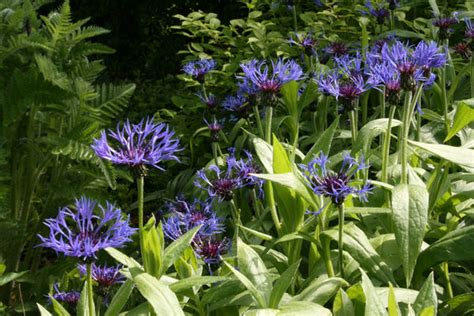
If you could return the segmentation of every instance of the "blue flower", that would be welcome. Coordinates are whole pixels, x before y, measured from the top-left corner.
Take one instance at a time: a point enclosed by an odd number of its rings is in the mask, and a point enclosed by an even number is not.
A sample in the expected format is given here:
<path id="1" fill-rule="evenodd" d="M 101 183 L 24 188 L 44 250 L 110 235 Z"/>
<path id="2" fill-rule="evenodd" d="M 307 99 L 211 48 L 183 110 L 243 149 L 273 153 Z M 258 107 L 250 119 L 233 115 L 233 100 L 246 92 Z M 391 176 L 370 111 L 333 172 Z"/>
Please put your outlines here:
<path id="1" fill-rule="evenodd" d="M 318 43 L 318 41 L 314 38 L 312 33 L 310 32 L 306 32 L 308 33 L 296 33 L 294 34 L 295 38 L 294 39 L 292 35 L 289 40 L 289 43 L 295 45 L 300 48 L 308 55 L 314 55 L 315 53 L 315 48 Z"/>
<path id="2" fill-rule="evenodd" d="M 434 19 L 433 18 L 432 24 L 437 27 L 439 28 L 439 33 L 438 35 L 440 40 L 448 39 L 454 31 L 453 26 L 459 23 L 459 21 L 457 17 L 457 12 L 453 12 L 452 16 L 440 16 Z"/>
<path id="3" fill-rule="evenodd" d="M 244 73 L 243 79 L 253 84 L 263 96 L 263 101 L 266 106 L 276 106 L 276 98 L 282 86 L 286 83 L 295 80 L 299 80 L 302 78 L 303 74 L 302 68 L 293 60 L 284 60 L 280 58 L 276 61 L 272 60 L 271 65 L 264 61 L 260 61 L 253 59 L 247 63 L 241 64 L 241 67 Z"/>
<path id="4" fill-rule="evenodd" d="M 118 125 L 116 131 L 110 130 L 108 134 L 103 130 L 100 138 L 94 140 L 92 147 L 98 157 L 108 160 L 115 164 L 123 164 L 132 167 L 139 167 L 143 168 L 148 165 L 164 170 L 159 164 L 164 161 L 171 160 L 179 161 L 175 154 L 179 150 L 179 139 L 173 138 L 174 134 L 165 123 L 154 124 L 151 118 L 147 118 L 146 121 L 142 120 L 139 124 L 131 124 L 127 119 L 122 128 Z M 110 137 L 110 144 L 108 137 Z"/>
<path id="5" fill-rule="evenodd" d="M 64 303 L 71 307 L 75 308 L 80 299 L 81 293 L 77 291 L 73 290 L 73 291 L 60 291 L 56 282 L 53 287 L 54 291 L 54 292 L 51 297 L 60 302 Z"/>
<path id="6" fill-rule="evenodd" d="M 92 279 L 97 282 L 98 285 L 103 288 L 108 288 L 116 284 L 122 283 L 126 279 L 120 272 L 121 266 L 119 265 L 109 267 L 104 265 L 105 266 L 100 266 L 93 263 L 92 268 L 91 275 L 92 273 Z M 79 264 L 78 269 L 81 275 L 85 276 L 87 272 L 87 268 L 85 264 Z"/>
<path id="7" fill-rule="evenodd" d="M 210 237 L 206 238 L 198 238 L 193 241 L 193 247 L 196 253 L 206 264 L 211 265 L 215 265 L 219 264 L 222 260 L 221 255 L 225 253 L 230 249 L 231 243 L 229 239 L 225 238 L 220 240 L 214 237 Z"/>
<path id="8" fill-rule="evenodd" d="M 193 182 L 196 186 L 203 189 L 207 191 L 209 196 L 212 198 L 216 198 L 220 201 L 224 200 L 228 201 L 232 199 L 234 190 L 240 189 L 243 186 L 241 178 L 237 177 L 234 171 L 234 164 L 227 164 L 227 167 L 225 171 L 220 170 L 218 166 L 214 165 L 209 166 L 207 170 L 202 169 L 197 172 L 197 179 Z M 205 173 L 208 171 L 209 175 Z"/>
<path id="9" fill-rule="evenodd" d="M 223 128 L 223 124 L 220 122 L 215 118 L 214 117 L 213 121 L 209 122 L 206 120 L 204 120 L 207 126 L 211 136 L 211 141 L 214 142 L 218 142 L 220 137 L 219 136 L 220 133 Z"/>
<path id="10" fill-rule="evenodd" d="M 331 56 L 336 57 L 341 57 L 347 54 L 348 54 L 349 51 L 346 45 L 345 44 L 341 42 L 336 41 L 331 43 L 325 48 L 325 50 L 323 51 Z"/>
<path id="11" fill-rule="evenodd" d="M 239 178 L 242 186 L 246 186 L 251 188 L 255 188 L 261 192 L 263 186 L 264 180 L 260 178 L 256 177 L 250 174 L 256 174 L 261 173 L 261 168 L 257 164 L 252 155 L 249 151 L 245 150 L 244 149 L 244 153 L 247 159 L 236 159 L 233 153 L 233 149 L 227 159 L 227 165 L 230 165 L 235 170 L 234 172 L 237 178 Z"/>
<path id="12" fill-rule="evenodd" d="M 126 220 L 122 219 L 122 212 L 113 204 L 107 202 L 105 207 L 92 200 L 85 197 L 75 200 L 75 211 L 70 210 L 68 207 L 61 208 L 56 218 L 50 218 L 45 220 L 45 225 L 49 227 L 50 231 L 48 238 L 38 235 L 42 243 L 39 246 L 50 248 L 56 251 L 56 253 L 62 253 L 66 256 L 77 257 L 85 260 L 97 257 L 97 252 L 108 247 L 121 248 L 130 240 L 136 229 L 129 227 L 129 217 Z M 98 215 L 93 211 L 98 207 L 100 211 Z"/>
<path id="13" fill-rule="evenodd" d="M 216 68 L 216 62 L 212 59 L 200 59 L 202 60 L 192 61 L 187 63 L 183 66 L 182 70 L 187 74 L 191 76 L 196 80 L 202 84 L 205 80 L 205 75 L 212 70 Z"/>
<path id="14" fill-rule="evenodd" d="M 465 36 L 469 39 L 474 39 L 474 25 L 473 25 L 471 20 L 467 18 L 465 18 L 464 21 L 466 25 L 465 34 Z"/>
<path id="15" fill-rule="evenodd" d="M 226 110 L 236 114 L 239 117 L 246 117 L 248 114 L 249 109 L 247 97 L 242 94 L 238 94 L 234 96 L 227 96 L 224 100 L 222 104 L 223 108 Z"/>
<path id="16" fill-rule="evenodd" d="M 202 226 L 197 233 L 195 238 L 200 237 L 208 237 L 217 234 L 222 233 L 224 230 L 223 220 L 216 215 L 212 208 L 211 204 L 207 202 L 203 202 L 196 199 L 193 203 L 178 198 L 177 200 L 166 205 L 167 211 L 172 215 L 168 218 L 163 220 L 163 230 L 165 237 L 171 240 L 175 240 L 190 230 L 200 225 Z"/>
<path id="17" fill-rule="evenodd" d="M 369 84 L 373 86 L 380 91 L 385 93 L 385 98 L 389 104 L 395 105 L 399 105 L 401 101 L 401 91 L 400 74 L 397 69 L 393 67 L 387 63 L 381 62 L 379 63 L 375 63 L 370 66 L 367 71 Z M 385 89 L 381 89 L 382 86 Z"/>
<path id="18" fill-rule="evenodd" d="M 210 110 L 214 110 L 217 107 L 218 103 L 217 97 L 211 93 L 207 94 L 209 95 L 204 95 L 203 93 L 199 92 L 195 94 L 199 97 L 199 98 L 201 102 L 207 106 Z"/>
<path id="19" fill-rule="evenodd" d="M 351 183 L 351 179 L 357 171 L 369 168 L 365 164 L 364 160 L 357 161 L 349 155 L 345 155 L 340 170 L 337 172 L 333 172 L 327 169 L 328 157 L 321 152 L 320 155 L 316 157 L 306 165 L 300 165 L 306 178 L 309 182 L 311 188 L 315 194 L 322 195 L 331 199 L 332 203 L 336 205 L 342 205 L 349 195 L 354 195 L 363 201 L 367 201 L 367 194 L 371 191 L 371 187 L 369 183 L 364 184 L 360 189 Z"/>
<path id="20" fill-rule="evenodd" d="M 390 16 L 390 12 L 385 8 L 383 3 L 381 3 L 375 2 L 373 6 L 371 0 L 367 0 L 365 3 L 365 7 L 367 8 L 369 14 L 376 18 L 377 22 L 377 23 L 382 24 L 384 23 L 386 19 Z M 365 14 L 364 10 L 363 13 Z"/>

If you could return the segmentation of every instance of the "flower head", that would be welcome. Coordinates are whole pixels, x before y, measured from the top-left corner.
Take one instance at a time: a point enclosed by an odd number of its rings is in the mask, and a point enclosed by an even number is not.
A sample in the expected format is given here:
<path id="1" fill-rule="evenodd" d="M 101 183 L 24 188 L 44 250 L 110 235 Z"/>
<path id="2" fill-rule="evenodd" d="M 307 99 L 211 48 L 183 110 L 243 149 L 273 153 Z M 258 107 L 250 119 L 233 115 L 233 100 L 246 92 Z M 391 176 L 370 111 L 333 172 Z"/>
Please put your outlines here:
<path id="1" fill-rule="evenodd" d="M 53 288 L 54 292 L 51 297 L 58 301 L 58 302 L 62 302 L 66 304 L 70 307 L 75 308 L 80 299 L 81 293 L 77 291 L 73 290 L 74 291 L 60 291 L 57 284 L 54 284 Z"/>
<path id="2" fill-rule="evenodd" d="M 220 240 L 214 237 L 210 237 L 206 238 L 198 238 L 193 241 L 193 247 L 196 253 L 206 264 L 211 265 L 215 265 L 219 264 L 222 260 L 221 255 L 227 252 L 230 248 L 231 243 L 229 239 L 225 238 Z"/>
<path id="3" fill-rule="evenodd" d="M 233 166 L 236 175 L 240 180 L 243 186 L 262 188 L 264 180 L 260 178 L 256 177 L 250 174 L 256 174 L 261 172 L 261 168 L 257 164 L 252 155 L 249 151 L 245 150 L 244 149 L 244 153 L 247 159 L 242 158 L 237 160 L 232 152 L 227 159 L 227 164 Z"/>
<path id="4" fill-rule="evenodd" d="M 166 205 L 168 212 L 172 215 L 168 218 L 163 220 L 163 230 L 165 237 L 171 240 L 175 240 L 190 230 L 200 225 L 201 226 L 196 235 L 199 237 L 207 237 L 224 232 L 224 227 L 222 219 L 215 214 L 210 203 L 196 200 L 192 203 L 182 199 L 178 199 Z"/>
<path id="5" fill-rule="evenodd" d="M 465 18 L 464 21 L 466 25 L 465 32 L 465 36 L 469 39 L 474 39 L 474 25 L 473 25 L 471 20 L 467 18 Z"/>
<path id="6" fill-rule="evenodd" d="M 342 205 L 347 197 L 347 196 L 352 195 L 358 196 L 360 200 L 366 201 L 367 195 L 371 189 L 370 184 L 366 183 L 362 188 L 358 188 L 350 182 L 354 174 L 358 171 L 367 168 L 363 160 L 357 161 L 349 155 L 344 156 L 341 168 L 338 172 L 333 172 L 327 169 L 328 157 L 322 153 L 317 157 L 316 157 L 306 165 L 301 165 L 304 175 L 309 182 L 309 184 L 314 193 L 330 198 L 335 205 Z"/>
<path id="7" fill-rule="evenodd" d="M 248 101 L 247 97 L 242 94 L 238 94 L 234 96 L 228 96 L 224 99 L 223 104 L 222 103 L 224 109 L 230 112 L 234 113 L 239 117 L 246 117 L 250 108 L 248 105 Z"/>
<path id="8" fill-rule="evenodd" d="M 275 106 L 276 98 L 281 88 L 284 84 L 293 80 L 298 80 L 302 78 L 303 74 L 302 68 L 297 63 L 292 60 L 287 60 L 279 59 L 276 61 L 273 60 L 270 65 L 265 61 L 260 61 L 253 59 L 249 62 L 240 65 L 244 73 L 244 79 L 253 84 L 263 96 L 262 102 L 269 106 Z"/>
<path id="9" fill-rule="evenodd" d="M 57 217 L 45 220 L 45 225 L 49 227 L 50 231 L 48 238 L 38 235 L 42 243 L 39 246 L 51 248 L 58 253 L 62 253 L 66 256 L 76 257 L 86 259 L 96 258 L 97 252 L 108 247 L 121 248 L 130 240 L 136 229 L 129 227 L 129 218 L 123 221 L 121 210 L 117 208 L 114 204 L 107 202 L 105 207 L 92 200 L 82 197 L 75 200 L 75 212 L 67 207 L 61 208 Z M 94 212 L 98 206 L 99 214 Z"/>
<path id="10" fill-rule="evenodd" d="M 453 48 L 456 53 L 460 55 L 463 59 L 468 60 L 471 58 L 471 53 L 472 55 L 471 49 L 469 44 L 464 42 L 462 42 L 457 44 L 453 47 Z"/>
<path id="11" fill-rule="evenodd" d="M 211 93 L 207 94 L 209 95 L 203 95 L 205 94 L 198 92 L 200 93 L 196 93 L 202 103 L 206 105 L 208 109 L 213 110 L 215 110 L 218 104 L 218 100 L 217 100 L 216 96 Z"/>
<path id="12" fill-rule="evenodd" d="M 373 6 L 372 2 L 369 0 L 365 1 L 365 6 L 369 14 L 376 18 L 378 24 L 383 24 L 388 17 L 390 16 L 390 12 L 386 9 L 383 3 L 375 2 Z"/>
<path id="13" fill-rule="evenodd" d="M 206 120 L 204 120 L 207 126 L 211 136 L 211 141 L 214 142 L 218 142 L 220 137 L 219 136 L 220 132 L 223 128 L 223 125 L 215 118 L 214 117 L 213 121 L 209 122 Z"/>
<path id="14" fill-rule="evenodd" d="M 128 119 L 124 124 L 122 128 L 118 125 L 116 131 L 110 129 L 108 134 L 103 130 L 100 138 L 94 140 L 92 147 L 98 157 L 108 160 L 115 164 L 121 164 L 133 167 L 144 168 L 149 165 L 162 170 L 160 163 L 168 160 L 178 160 L 175 154 L 179 149 L 179 140 L 173 137 L 175 133 L 164 123 L 155 124 L 150 117 L 137 124 L 131 124 Z"/>
<path id="15" fill-rule="evenodd" d="M 437 27 L 439 28 L 439 33 L 438 35 L 441 40 L 448 39 L 454 31 L 453 26 L 459 23 L 459 21 L 457 17 L 457 13 L 456 12 L 449 16 L 440 16 L 434 19 L 433 18 L 432 24 Z"/>
<path id="16" fill-rule="evenodd" d="M 233 169 L 235 167 L 229 163 L 225 171 L 220 170 L 219 166 L 213 165 L 209 166 L 207 170 L 202 169 L 197 172 L 197 178 L 194 182 L 196 186 L 206 190 L 211 198 L 217 198 L 221 201 L 226 199 L 228 201 L 232 199 L 234 190 L 236 190 L 242 187 L 242 180 L 236 176 Z"/>
<path id="17" fill-rule="evenodd" d="M 289 43 L 294 45 L 300 48 L 308 55 L 314 55 L 315 53 L 315 48 L 318 43 L 318 40 L 314 38 L 312 33 L 310 32 L 306 32 L 308 33 L 295 33 L 294 37 L 290 36 Z"/>
<path id="18" fill-rule="evenodd" d="M 348 54 L 349 51 L 347 47 L 344 43 L 336 41 L 331 43 L 325 48 L 325 52 L 331 56 L 336 57 L 341 57 L 347 54 Z"/>
<path id="19" fill-rule="evenodd" d="M 215 68 L 217 64 L 216 64 L 215 60 L 211 59 L 200 59 L 202 60 L 192 61 L 187 63 L 183 66 L 182 70 L 187 74 L 191 76 L 196 80 L 202 84 L 205 80 L 205 76 L 207 73 Z"/>
<path id="20" fill-rule="evenodd" d="M 100 266 L 93 263 L 92 268 L 91 275 L 92 273 L 92 279 L 97 282 L 98 286 L 102 288 L 108 288 L 116 284 L 123 283 L 125 277 L 120 273 L 121 265 L 111 266 Z M 79 264 L 78 268 L 81 275 L 85 276 L 87 272 L 86 264 Z"/>

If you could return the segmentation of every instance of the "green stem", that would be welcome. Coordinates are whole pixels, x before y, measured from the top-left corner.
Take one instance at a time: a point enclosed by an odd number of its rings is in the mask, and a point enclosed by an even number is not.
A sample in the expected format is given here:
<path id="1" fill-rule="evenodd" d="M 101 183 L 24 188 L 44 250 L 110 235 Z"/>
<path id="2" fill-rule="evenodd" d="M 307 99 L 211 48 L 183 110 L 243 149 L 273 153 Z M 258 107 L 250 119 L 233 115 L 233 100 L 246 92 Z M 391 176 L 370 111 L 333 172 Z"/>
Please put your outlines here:
<path id="1" fill-rule="evenodd" d="M 382 168 L 381 181 L 387 183 L 388 181 L 388 168 L 390 155 L 390 151 L 391 131 L 392 123 L 396 107 L 392 105 L 389 110 L 389 115 L 386 133 L 385 134 L 383 143 L 382 162 Z"/>
<path id="2" fill-rule="evenodd" d="M 298 32 L 297 21 L 297 16 L 296 5 L 293 5 L 292 12 L 293 10 L 293 17 L 294 27 L 294 31 L 295 33 Z"/>
<path id="3" fill-rule="evenodd" d="M 272 121 L 273 111 L 273 107 L 269 106 L 267 106 L 266 109 L 266 113 L 265 118 L 266 122 L 265 129 L 265 141 L 271 145 L 272 129 Z"/>
<path id="4" fill-rule="evenodd" d="M 261 120 L 259 111 L 258 106 L 254 106 L 253 108 L 255 117 L 256 119 L 257 124 L 260 137 L 263 138 L 264 136 L 264 132 Z"/>
<path id="5" fill-rule="evenodd" d="M 144 255 L 145 254 L 144 249 L 144 238 L 143 221 L 144 213 L 143 209 L 144 205 L 144 176 L 140 175 L 137 179 L 138 204 L 138 215 L 139 237 L 140 249 L 142 257 L 142 258 L 144 265 L 145 265 Z M 146 270 L 147 272 L 147 267 L 145 266 L 145 272 Z"/>
<path id="6" fill-rule="evenodd" d="M 344 278 L 343 256 L 343 238 L 344 218 L 344 205 L 342 205 L 344 204 L 338 205 L 338 216 L 339 220 L 338 227 L 338 248 L 339 246 L 338 253 L 338 261 L 340 272 L 341 279 L 342 278 Z"/>
<path id="7" fill-rule="evenodd" d="M 449 266 L 447 262 L 443 262 L 442 264 L 443 274 L 446 284 L 447 294 L 448 292 L 448 296 L 451 300 L 454 297 L 452 288 L 449 276 Z"/>
<path id="8" fill-rule="evenodd" d="M 449 131 L 450 124 L 448 116 L 448 102 L 447 98 L 446 81 L 446 70 L 447 69 L 443 68 L 439 71 L 441 71 L 440 81 L 441 89 L 441 95 L 443 104 L 444 120 L 446 132 L 447 134 Z"/>
<path id="9" fill-rule="evenodd" d="M 470 84 L 471 94 L 471 98 L 474 98 L 474 54 L 472 54 L 470 61 Z"/>
<path id="10" fill-rule="evenodd" d="M 356 110 L 352 110 L 351 112 L 350 110 L 350 122 L 351 128 L 352 144 L 354 145 L 356 140 L 357 134 L 357 125 Z"/>
<path id="11" fill-rule="evenodd" d="M 295 121 L 296 129 L 293 142 L 293 149 L 291 153 L 291 161 L 295 162 L 295 157 L 298 146 L 299 130 L 299 121 Z"/>
<path id="12" fill-rule="evenodd" d="M 235 223 L 235 232 L 234 234 L 235 238 L 235 242 L 236 242 L 239 235 L 239 225 L 243 225 L 242 224 L 240 216 L 240 209 L 238 209 L 234 200 L 234 198 L 233 197 L 230 201 L 232 212 L 233 219 Z M 242 233 L 245 233 L 245 231 L 242 231 Z"/>
<path id="13" fill-rule="evenodd" d="M 321 254 L 329 277 L 334 277 L 335 275 L 334 269 L 332 264 L 330 250 L 330 242 L 328 239 L 322 246 L 323 249 L 322 250 Z"/>
<path id="14" fill-rule="evenodd" d="M 86 279 L 87 285 L 87 292 L 88 304 L 89 314 L 90 316 L 95 315 L 95 310 L 93 298 L 92 278 L 92 263 L 87 263 L 86 265 L 87 277 L 87 281 Z"/>
<path id="15" fill-rule="evenodd" d="M 214 161 L 217 166 L 218 163 L 218 147 L 217 149 L 218 144 L 216 142 L 212 142 L 211 145 L 212 146 L 212 150 Z"/>
<path id="16" fill-rule="evenodd" d="M 409 119 L 411 116 L 409 112 L 411 101 L 412 103 L 412 92 L 408 91 L 405 95 L 405 99 L 403 108 L 402 121 L 402 130 L 400 142 L 401 142 L 400 149 L 401 173 L 401 184 L 408 184 L 407 172 L 408 156 L 407 149 L 408 151 L 407 144 L 407 140 L 409 132 L 410 126 L 410 121 Z"/>

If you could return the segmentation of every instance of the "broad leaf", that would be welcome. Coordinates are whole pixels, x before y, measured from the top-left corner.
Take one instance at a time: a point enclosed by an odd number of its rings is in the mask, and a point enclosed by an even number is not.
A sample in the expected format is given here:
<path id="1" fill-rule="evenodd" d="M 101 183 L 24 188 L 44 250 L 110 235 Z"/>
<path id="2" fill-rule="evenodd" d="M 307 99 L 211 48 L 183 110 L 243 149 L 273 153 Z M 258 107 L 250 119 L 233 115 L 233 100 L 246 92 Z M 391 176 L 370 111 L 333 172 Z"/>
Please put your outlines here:
<path id="1" fill-rule="evenodd" d="M 417 297 L 413 305 L 413 308 L 417 315 L 420 314 L 426 308 L 433 306 L 436 312 L 438 306 L 437 301 L 437 297 L 435 287 L 434 276 L 432 271 L 421 288 Z"/>
<path id="2" fill-rule="evenodd" d="M 399 253 L 402 259 L 402 263 L 407 286 L 410 285 L 416 263 L 417 258 L 420 251 L 424 236 L 424 232 L 428 219 L 428 208 L 429 198 L 428 193 L 424 187 L 413 185 L 406 185 L 402 184 L 395 187 L 392 193 L 392 198 L 393 220 L 395 231 L 396 240 L 399 247 Z"/>
<path id="3" fill-rule="evenodd" d="M 121 285 L 119 289 L 113 297 L 104 315 L 105 316 L 111 316 L 118 315 L 126 304 L 134 288 L 134 284 L 132 280 L 127 280 Z"/>
<path id="4" fill-rule="evenodd" d="M 274 285 L 271 293 L 269 303 L 269 307 L 273 308 L 277 308 L 279 304 L 281 299 L 288 288 L 295 280 L 298 269 L 301 259 L 291 265 L 277 280 Z"/>
<path id="5" fill-rule="evenodd" d="M 355 312 L 354 313 L 354 308 L 352 302 L 344 290 L 340 289 L 335 297 L 333 305 L 333 315 L 336 316 L 353 316 Z"/>
<path id="6" fill-rule="evenodd" d="M 361 268 L 362 280 L 362 286 L 366 298 L 365 315 L 369 316 L 385 316 L 387 313 L 372 283 L 364 271 Z"/>

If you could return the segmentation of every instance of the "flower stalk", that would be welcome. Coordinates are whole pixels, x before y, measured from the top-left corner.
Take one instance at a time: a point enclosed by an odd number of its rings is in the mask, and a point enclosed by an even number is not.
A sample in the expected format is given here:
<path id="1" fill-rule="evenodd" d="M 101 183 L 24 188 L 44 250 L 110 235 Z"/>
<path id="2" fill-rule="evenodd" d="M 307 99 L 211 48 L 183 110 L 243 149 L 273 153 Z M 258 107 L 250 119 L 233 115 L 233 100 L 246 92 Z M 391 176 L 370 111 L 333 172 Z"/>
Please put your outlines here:
<path id="1" fill-rule="evenodd" d="M 344 278 L 343 254 L 343 239 L 344 219 L 344 204 L 337 205 L 338 209 L 338 248 L 338 261 L 340 272 L 341 279 L 342 278 Z"/>
<path id="2" fill-rule="evenodd" d="M 92 262 L 88 262 L 87 264 L 86 262 L 87 270 L 87 281 L 86 279 L 87 285 L 87 292 L 88 304 L 89 314 L 90 316 L 95 315 L 95 308 L 93 298 L 92 276 Z"/>

